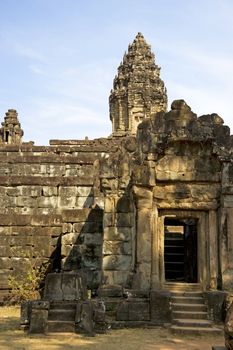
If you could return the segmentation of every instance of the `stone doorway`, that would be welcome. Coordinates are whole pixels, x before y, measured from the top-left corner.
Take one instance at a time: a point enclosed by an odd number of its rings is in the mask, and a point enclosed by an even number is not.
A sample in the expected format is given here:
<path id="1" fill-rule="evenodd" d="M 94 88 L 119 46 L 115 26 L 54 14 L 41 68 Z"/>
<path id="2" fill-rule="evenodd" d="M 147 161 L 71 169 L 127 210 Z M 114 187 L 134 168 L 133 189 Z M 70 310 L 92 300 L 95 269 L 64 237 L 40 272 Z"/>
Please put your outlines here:
<path id="1" fill-rule="evenodd" d="M 164 221 L 164 262 L 165 282 L 173 282 L 196 283 L 198 282 L 197 245 L 197 224 L 198 220 L 195 218 L 183 218 L 179 219 L 166 217 Z"/>

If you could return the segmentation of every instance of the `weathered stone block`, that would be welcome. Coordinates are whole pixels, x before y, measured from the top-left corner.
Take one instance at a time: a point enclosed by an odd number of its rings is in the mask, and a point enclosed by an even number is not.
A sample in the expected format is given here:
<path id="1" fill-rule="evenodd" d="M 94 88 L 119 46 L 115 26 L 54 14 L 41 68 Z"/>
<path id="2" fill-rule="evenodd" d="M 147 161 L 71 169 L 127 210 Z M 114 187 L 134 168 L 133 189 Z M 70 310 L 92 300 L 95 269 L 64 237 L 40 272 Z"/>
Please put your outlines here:
<path id="1" fill-rule="evenodd" d="M 22 196 L 37 197 L 41 196 L 42 191 L 42 187 L 40 186 L 23 186 L 20 188 L 18 188 L 18 191 L 22 193 Z"/>
<path id="2" fill-rule="evenodd" d="M 45 245 L 45 243 L 43 239 L 42 239 L 38 236 L 33 236 L 33 241 L 32 239 L 33 246 L 33 250 L 34 254 L 33 254 L 35 257 L 39 255 L 41 257 L 50 257 L 53 250 L 52 244 L 51 243 L 51 239 L 49 238 L 48 237 Z"/>
<path id="3" fill-rule="evenodd" d="M 124 196 L 120 198 L 117 202 L 116 209 L 118 213 L 128 213 L 133 211 L 133 205 L 131 199 L 128 197 Z"/>
<path id="4" fill-rule="evenodd" d="M 129 270 L 131 266 L 131 256 L 125 255 L 109 255 L 103 257 L 103 269 L 106 270 Z"/>
<path id="5" fill-rule="evenodd" d="M 61 242 L 62 246 L 69 245 L 79 244 L 78 243 L 78 239 L 80 234 L 79 233 L 75 233 L 71 232 L 72 233 L 69 233 L 62 235 Z M 63 256 L 64 254 L 64 249 L 62 252 Z"/>
<path id="6" fill-rule="evenodd" d="M 224 207 L 227 208 L 233 208 L 233 195 L 224 195 L 222 198 L 222 202 Z"/>
<path id="7" fill-rule="evenodd" d="M 86 197 L 78 197 L 76 198 L 75 207 L 78 209 L 87 208 L 91 208 L 94 203 L 94 198 L 93 196 L 90 196 Z"/>
<path id="8" fill-rule="evenodd" d="M 233 268 L 229 269 L 228 269 L 223 272 L 222 277 L 223 289 L 227 291 L 232 291 L 233 289 Z"/>
<path id="9" fill-rule="evenodd" d="M 98 290 L 98 296 L 102 298 L 107 297 L 123 297 L 123 289 L 121 285 L 102 285 Z"/>
<path id="10" fill-rule="evenodd" d="M 66 273 L 68 274 L 63 273 L 62 276 L 62 286 L 63 300 L 76 300 L 85 299 L 87 294 L 86 289 L 86 283 L 83 275 L 75 273 Z"/>
<path id="11" fill-rule="evenodd" d="M 94 314 L 93 319 L 95 323 L 105 322 L 105 305 L 103 301 L 101 300 L 97 300 L 95 301 L 94 302 Z"/>
<path id="12" fill-rule="evenodd" d="M 94 327 L 93 316 L 94 312 L 93 305 L 91 301 L 86 301 L 79 304 L 77 305 L 76 314 L 75 321 L 76 319 L 76 332 L 79 333 L 83 333 L 90 336 L 94 336 Z"/>
<path id="13" fill-rule="evenodd" d="M 42 188 L 42 192 L 43 196 L 48 197 L 53 196 L 57 196 L 58 194 L 58 187 L 54 186 L 43 186 Z"/>
<path id="14" fill-rule="evenodd" d="M 140 263 L 138 263 L 136 272 L 133 276 L 132 281 L 132 288 L 144 291 L 148 291 L 150 290 L 151 282 L 151 264 L 148 260 L 148 262 Z"/>
<path id="15" fill-rule="evenodd" d="M 60 215 L 32 215 L 34 216 L 30 217 L 30 222 L 32 226 L 62 226 L 62 221 L 63 223 L 62 216 Z M 21 221 L 23 216 L 20 217 Z"/>
<path id="16" fill-rule="evenodd" d="M 63 208 L 75 208 L 76 206 L 76 197 L 68 196 L 70 197 L 66 196 L 68 197 L 63 196 L 61 197 L 62 196 L 58 197 L 58 207 Z"/>
<path id="17" fill-rule="evenodd" d="M 17 206 L 26 207 L 30 207 L 34 208 L 37 207 L 37 202 L 36 198 L 28 197 L 24 196 L 20 196 L 19 198 L 18 196 L 16 202 Z"/>
<path id="18" fill-rule="evenodd" d="M 222 322 L 224 319 L 224 310 L 225 302 L 227 295 L 227 293 L 222 291 L 207 291 L 203 293 L 203 295 L 205 299 L 207 307 L 208 319 L 218 323 L 218 322 Z"/>
<path id="19" fill-rule="evenodd" d="M 24 301 L 21 303 L 20 318 L 20 324 L 23 325 L 29 325 L 30 321 L 31 311 L 31 302 L 29 301 Z"/>
<path id="20" fill-rule="evenodd" d="M 13 271 L 20 275 L 20 274 L 24 274 L 28 272 L 32 268 L 35 266 L 35 262 L 33 258 L 31 257 L 24 257 L 20 258 L 16 257 L 12 257 L 10 260 L 11 266 L 13 269 Z"/>
<path id="21" fill-rule="evenodd" d="M 61 256 L 64 257 L 68 257 L 73 260 L 73 259 L 75 255 L 80 258 L 81 254 L 81 247 L 78 245 L 73 245 L 67 244 L 69 245 L 62 244 L 61 247 Z"/>
<path id="22" fill-rule="evenodd" d="M 228 350 L 232 350 L 233 348 L 233 303 L 231 303 L 231 304 L 227 311 L 224 328 L 225 342 L 225 344 Z"/>
<path id="23" fill-rule="evenodd" d="M 83 273 L 84 273 L 86 279 L 87 287 L 88 289 L 95 290 L 100 286 L 102 279 L 102 271 L 100 270 L 101 266 L 100 265 L 99 269 L 87 268 L 82 268 Z"/>
<path id="24" fill-rule="evenodd" d="M 62 229 L 61 225 L 60 227 L 47 226 L 49 227 L 30 227 L 30 228 L 32 235 L 45 236 L 57 237 L 61 235 L 62 233 Z M 18 234 L 20 234 L 18 228 L 17 229 Z M 22 232 L 24 232 L 23 228 L 22 227 Z"/>
<path id="25" fill-rule="evenodd" d="M 82 257 L 82 262 L 81 264 L 84 269 L 88 269 L 99 270 L 101 269 L 101 261 L 100 256 L 94 256 L 94 253 L 92 256 L 88 256 L 88 255 Z"/>
<path id="26" fill-rule="evenodd" d="M 159 186 L 155 186 L 153 190 L 153 197 L 157 199 L 165 199 L 167 194 L 165 189 L 163 188 L 165 187 Z"/>
<path id="27" fill-rule="evenodd" d="M 32 246 L 26 246 L 20 245 L 22 246 L 17 245 L 19 246 L 12 246 L 14 247 L 6 246 L 0 246 L 0 256 L 15 257 L 20 257 L 24 258 L 27 257 L 31 257 L 33 256 L 33 252 L 34 250 Z"/>
<path id="28" fill-rule="evenodd" d="M 128 301 L 123 301 L 118 305 L 116 315 L 116 320 L 119 321 L 128 321 L 129 319 L 129 305 Z"/>
<path id="29" fill-rule="evenodd" d="M 80 233 L 99 233 L 103 232 L 103 225 L 102 221 L 94 221 L 96 222 L 91 222 L 75 223 L 73 226 L 75 232 Z"/>
<path id="30" fill-rule="evenodd" d="M 6 269 L 10 269 L 12 267 L 12 263 L 10 258 L 8 257 L 0 257 L 0 263 L 1 269 L 5 270 Z"/>
<path id="31" fill-rule="evenodd" d="M 38 207 L 41 208 L 57 208 L 58 204 L 58 198 L 54 196 L 45 197 L 43 196 L 44 197 L 40 197 L 37 199 Z"/>
<path id="32" fill-rule="evenodd" d="M 22 187 L 9 187 L 7 188 L 1 188 L 0 193 L 1 197 L 4 193 L 5 196 L 6 192 L 8 196 L 17 196 L 22 195 Z M 23 195 L 27 195 L 29 194 L 25 194 L 25 191 Z"/>
<path id="33" fill-rule="evenodd" d="M 151 291 L 150 296 L 150 303 L 151 321 L 155 322 L 160 325 L 171 322 L 171 294 L 170 292 L 162 291 Z"/>
<path id="34" fill-rule="evenodd" d="M 77 189 L 77 195 L 81 197 L 84 197 L 93 196 L 93 188 L 90 186 L 86 187 L 88 186 L 78 186 Z"/>
<path id="35" fill-rule="evenodd" d="M 109 241 L 105 240 L 103 246 L 103 253 L 106 255 L 110 254 L 117 255 L 122 254 L 126 255 L 130 255 L 132 252 L 132 247 L 131 242 L 115 241 Z"/>
<path id="36" fill-rule="evenodd" d="M 67 273 L 50 273 L 46 276 L 45 285 L 44 295 L 44 299 L 57 301 L 62 300 L 70 301 L 73 300 L 86 299 L 87 295 L 86 281 L 84 275 L 81 273 Z"/>
<path id="37" fill-rule="evenodd" d="M 117 226 L 122 227 L 132 227 L 133 223 L 134 216 L 132 215 L 134 214 L 128 213 L 118 213 L 117 215 L 116 213 L 117 225 Z M 112 225 L 107 225 L 110 226 Z"/>
<path id="38" fill-rule="evenodd" d="M 101 233 L 91 233 L 93 234 L 85 233 L 81 233 L 79 237 L 83 244 L 88 245 L 102 245 L 103 241 L 103 234 Z"/>
<path id="39" fill-rule="evenodd" d="M 103 271 L 103 280 L 105 284 L 116 285 L 120 285 L 125 287 L 130 285 L 129 284 L 131 283 L 131 279 L 132 277 L 130 271 Z"/>
<path id="40" fill-rule="evenodd" d="M 0 236 L 11 235 L 12 233 L 12 227 L 2 226 L 0 228 Z"/>
<path id="41" fill-rule="evenodd" d="M 113 197 L 105 197 L 104 209 L 105 213 L 112 213 L 114 211 L 115 207 L 115 198 Z"/>
<path id="42" fill-rule="evenodd" d="M 62 274 L 59 274 L 51 273 L 46 276 L 44 294 L 44 299 L 47 300 L 63 300 L 62 281 Z"/>
<path id="43" fill-rule="evenodd" d="M 112 213 L 104 213 L 103 219 L 103 223 L 104 227 L 106 227 L 113 226 L 114 224 L 114 217 Z"/>
<path id="44" fill-rule="evenodd" d="M 135 302 L 133 301 L 129 301 L 129 320 L 132 321 L 149 321 L 150 319 L 149 301 L 139 301 Z"/>
<path id="45" fill-rule="evenodd" d="M 94 198 L 94 206 L 99 208 L 100 209 L 104 210 L 104 205 L 105 207 L 104 201 L 104 197 L 100 194 L 99 196 L 99 193 L 97 197 L 97 194 Z"/>
<path id="46" fill-rule="evenodd" d="M 71 233 L 73 230 L 73 225 L 70 223 L 63 223 L 62 227 L 62 231 L 63 235 L 65 233 Z"/>
<path id="47" fill-rule="evenodd" d="M 29 333 L 38 334 L 36 333 L 41 334 L 46 333 L 47 329 L 48 311 L 49 310 L 43 309 L 36 309 L 32 308 L 31 313 L 30 324 L 29 329 Z"/>
<path id="48" fill-rule="evenodd" d="M 134 188 L 133 189 L 136 202 L 136 207 L 140 209 L 152 209 L 152 206 L 153 192 L 149 189 L 145 187 L 140 187 L 134 186 Z"/>
<path id="49" fill-rule="evenodd" d="M 62 210 L 62 214 L 63 222 L 71 222 L 76 223 L 85 222 L 101 222 L 103 217 L 103 213 L 102 210 L 96 209 L 91 209 L 86 208 L 82 209 L 71 210 L 67 209 Z"/>
<path id="50" fill-rule="evenodd" d="M 61 197 L 75 197 L 77 194 L 77 187 L 75 186 L 64 187 L 60 186 L 58 190 L 58 195 Z"/>
<path id="51" fill-rule="evenodd" d="M 127 241 L 131 240 L 132 236 L 132 228 L 128 227 L 108 227 L 104 228 L 104 239 L 107 240 L 114 241 L 112 240 L 120 241 L 118 240 Z"/>

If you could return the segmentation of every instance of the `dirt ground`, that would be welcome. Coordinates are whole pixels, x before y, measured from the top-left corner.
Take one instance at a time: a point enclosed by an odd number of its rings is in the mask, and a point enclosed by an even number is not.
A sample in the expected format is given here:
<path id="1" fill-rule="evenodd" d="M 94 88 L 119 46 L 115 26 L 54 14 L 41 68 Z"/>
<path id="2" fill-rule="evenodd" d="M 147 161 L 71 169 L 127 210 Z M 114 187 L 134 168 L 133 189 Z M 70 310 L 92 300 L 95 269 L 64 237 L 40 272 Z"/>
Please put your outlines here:
<path id="1" fill-rule="evenodd" d="M 86 350 L 170 350 L 211 350 L 213 345 L 224 346 L 224 341 L 223 336 L 219 335 L 209 336 L 186 336 L 174 335 L 164 328 L 132 329 L 112 330 L 104 335 L 98 335 L 92 338 L 79 335 L 66 333 L 60 334 L 54 334 L 38 336 L 27 335 L 20 329 L 19 318 L 19 308 L 13 307 L 0 307 L 0 350 L 71 350 L 75 350 L 79 349 Z"/>

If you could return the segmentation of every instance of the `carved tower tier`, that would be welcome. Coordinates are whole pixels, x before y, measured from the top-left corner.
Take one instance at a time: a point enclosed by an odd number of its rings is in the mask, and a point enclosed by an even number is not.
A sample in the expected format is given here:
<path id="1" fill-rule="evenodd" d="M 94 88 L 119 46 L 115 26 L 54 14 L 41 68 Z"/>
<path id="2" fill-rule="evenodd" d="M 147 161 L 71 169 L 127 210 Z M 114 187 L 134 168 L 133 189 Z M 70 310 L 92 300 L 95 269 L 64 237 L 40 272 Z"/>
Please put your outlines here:
<path id="1" fill-rule="evenodd" d="M 17 111 L 13 109 L 9 109 L 5 116 L 4 121 L 2 124 L 2 128 L 0 130 L 0 139 L 2 143 L 11 144 L 21 144 L 22 142 L 23 130 L 21 129 L 21 125 L 18 119 L 18 115 Z"/>
<path id="2" fill-rule="evenodd" d="M 129 134 L 136 134 L 138 124 L 143 120 L 160 111 L 166 111 L 167 107 L 167 100 L 166 89 L 163 82 L 160 78 L 160 69 L 155 63 L 154 55 L 151 51 L 151 47 L 146 42 L 142 34 L 138 33 L 134 41 L 128 48 L 128 53 L 125 54 L 123 60 L 118 69 L 118 73 L 113 82 L 113 89 L 110 94 L 109 100 L 110 108 L 110 117 L 112 124 L 113 136 L 123 136 Z"/>

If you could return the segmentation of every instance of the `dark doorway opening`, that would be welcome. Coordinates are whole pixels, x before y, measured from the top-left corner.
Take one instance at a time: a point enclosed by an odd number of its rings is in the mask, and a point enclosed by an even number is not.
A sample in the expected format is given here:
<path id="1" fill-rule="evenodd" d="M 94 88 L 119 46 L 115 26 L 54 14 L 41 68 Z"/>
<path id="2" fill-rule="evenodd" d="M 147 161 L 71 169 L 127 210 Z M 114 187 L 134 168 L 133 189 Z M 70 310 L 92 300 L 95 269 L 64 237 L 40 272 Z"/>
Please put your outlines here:
<path id="1" fill-rule="evenodd" d="M 8 144 L 9 138 L 9 131 L 6 131 L 5 134 L 5 142 L 7 142 Z"/>
<path id="2" fill-rule="evenodd" d="M 164 254 L 165 276 L 165 280 L 171 282 L 176 282 L 197 283 L 197 219 L 190 218 L 186 219 L 170 218 L 166 218 L 164 224 Z"/>

